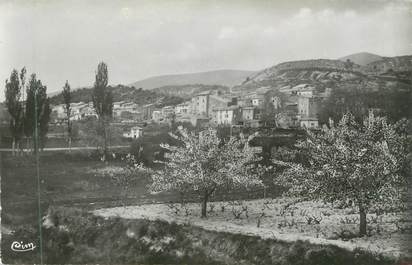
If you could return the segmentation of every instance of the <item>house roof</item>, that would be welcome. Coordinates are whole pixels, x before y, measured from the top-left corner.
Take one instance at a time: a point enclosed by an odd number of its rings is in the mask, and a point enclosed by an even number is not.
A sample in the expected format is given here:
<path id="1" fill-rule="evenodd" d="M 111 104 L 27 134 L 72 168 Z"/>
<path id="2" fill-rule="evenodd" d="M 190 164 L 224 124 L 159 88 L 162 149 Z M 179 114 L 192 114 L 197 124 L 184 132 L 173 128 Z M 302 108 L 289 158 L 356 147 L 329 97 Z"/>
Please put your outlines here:
<path id="1" fill-rule="evenodd" d="M 308 84 L 300 84 L 295 86 L 294 85 L 293 89 L 300 89 L 305 88 L 309 86 Z"/>
<path id="2" fill-rule="evenodd" d="M 69 104 L 73 107 L 76 107 L 81 106 L 88 105 L 88 103 L 82 102 L 74 102 Z"/>
<path id="3" fill-rule="evenodd" d="M 262 94 L 256 94 L 251 97 L 252 101 L 254 99 L 264 99 L 264 95 Z"/>
<path id="4" fill-rule="evenodd" d="M 164 106 L 162 109 L 164 110 L 173 109 L 174 109 L 174 106 Z"/>

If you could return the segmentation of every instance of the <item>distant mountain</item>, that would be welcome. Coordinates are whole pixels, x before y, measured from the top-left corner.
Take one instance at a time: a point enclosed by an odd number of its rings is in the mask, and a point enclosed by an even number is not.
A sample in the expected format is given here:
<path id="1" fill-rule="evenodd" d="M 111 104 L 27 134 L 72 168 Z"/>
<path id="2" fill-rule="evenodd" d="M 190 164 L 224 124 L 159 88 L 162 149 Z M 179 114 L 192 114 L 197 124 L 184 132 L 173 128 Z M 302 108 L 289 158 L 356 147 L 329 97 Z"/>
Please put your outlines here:
<path id="1" fill-rule="evenodd" d="M 53 97 L 58 95 L 62 92 L 60 91 L 50 91 L 52 92 L 47 92 L 47 96 L 49 97 Z"/>
<path id="2" fill-rule="evenodd" d="M 252 71 L 236 70 L 218 70 L 214 71 L 192 73 L 169 75 L 156 76 L 141 80 L 133 83 L 128 86 L 133 86 L 136 88 L 150 89 L 167 86 L 177 86 L 194 84 L 209 85 L 216 85 L 232 87 L 241 83 L 248 77 L 256 73 L 257 72 Z"/>
<path id="3" fill-rule="evenodd" d="M 360 52 L 362 53 L 358 53 L 352 54 L 338 59 L 342 61 L 347 61 L 348 59 L 356 64 L 363 66 L 365 66 L 371 63 L 382 60 L 383 58 L 384 57 L 375 54 L 364 52 Z"/>

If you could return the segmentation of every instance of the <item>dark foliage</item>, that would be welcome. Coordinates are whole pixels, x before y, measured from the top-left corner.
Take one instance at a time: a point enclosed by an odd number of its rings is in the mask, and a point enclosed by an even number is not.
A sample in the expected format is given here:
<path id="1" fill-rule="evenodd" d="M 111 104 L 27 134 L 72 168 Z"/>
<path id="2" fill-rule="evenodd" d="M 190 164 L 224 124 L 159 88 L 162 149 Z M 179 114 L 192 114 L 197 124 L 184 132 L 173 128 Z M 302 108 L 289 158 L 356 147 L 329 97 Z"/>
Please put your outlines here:
<path id="1" fill-rule="evenodd" d="M 163 143 L 167 144 L 174 145 L 178 144 L 178 141 L 169 135 L 170 127 L 166 125 L 150 124 L 145 129 L 145 134 L 141 137 L 133 141 L 130 146 L 130 152 L 139 162 L 143 162 L 144 164 L 149 166 L 153 166 L 156 160 L 164 160 L 164 155 L 166 150 L 159 145 Z"/>
<path id="2" fill-rule="evenodd" d="M 363 117 L 367 116 L 369 109 L 375 109 L 383 116 L 387 116 L 390 121 L 394 122 L 403 118 L 410 119 L 412 118 L 412 89 L 380 89 L 372 90 L 362 86 L 363 87 L 341 88 L 334 89 L 330 97 L 323 102 L 319 117 L 320 119 L 320 123 L 327 123 L 330 116 L 335 123 L 339 121 L 343 114 L 350 112 L 354 115 L 357 122 L 362 122 Z"/>
<path id="3" fill-rule="evenodd" d="M 100 62 L 98 66 L 93 89 L 92 99 L 94 108 L 99 118 L 104 118 L 112 116 L 113 108 L 113 96 L 111 92 L 107 87 L 108 83 L 108 71 L 107 66 L 104 62 Z"/>
<path id="4" fill-rule="evenodd" d="M 184 99 L 180 97 L 171 95 L 166 95 L 150 90 L 144 90 L 141 88 L 136 89 L 135 87 L 124 86 L 120 84 L 116 86 L 108 86 L 107 90 L 111 91 L 113 98 L 114 102 L 120 101 L 124 101 L 133 102 L 140 105 L 150 104 L 155 103 L 159 107 L 170 105 L 174 105 L 182 103 Z M 82 88 L 71 91 L 72 97 L 72 102 L 87 102 L 91 101 L 92 97 L 92 88 Z M 51 98 L 51 104 L 60 104 L 64 103 L 64 99 L 62 93 L 56 95 Z"/>
<path id="5" fill-rule="evenodd" d="M 67 123 L 67 130 L 69 138 L 73 137 L 72 136 L 71 134 L 72 132 L 72 122 L 70 121 L 71 113 L 71 101 L 72 103 L 71 94 L 71 89 L 70 85 L 66 79 L 66 82 L 63 88 L 62 93 L 63 98 L 64 102 L 64 106 L 66 115 Z"/>

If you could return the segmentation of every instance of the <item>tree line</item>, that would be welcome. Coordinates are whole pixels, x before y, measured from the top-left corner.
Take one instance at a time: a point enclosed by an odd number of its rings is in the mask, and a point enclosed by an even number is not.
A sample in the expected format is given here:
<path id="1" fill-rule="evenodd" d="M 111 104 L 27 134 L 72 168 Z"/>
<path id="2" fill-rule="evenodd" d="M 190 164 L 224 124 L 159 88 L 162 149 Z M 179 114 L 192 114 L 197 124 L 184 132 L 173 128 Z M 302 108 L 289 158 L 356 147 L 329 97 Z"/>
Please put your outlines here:
<path id="1" fill-rule="evenodd" d="M 12 135 L 12 151 L 14 155 L 16 149 L 24 150 L 23 149 L 22 139 L 26 138 L 26 147 L 29 149 L 30 139 L 38 140 L 38 143 L 41 148 L 44 147 L 48 130 L 48 122 L 49 124 L 51 110 L 49 100 L 47 96 L 47 87 L 43 85 L 41 80 L 37 78 L 35 73 L 31 74 L 28 82 L 26 84 L 26 68 L 24 67 L 19 71 L 13 69 L 10 75 L 10 78 L 6 80 L 5 89 L 6 106 L 11 118 L 9 127 Z M 38 139 L 34 139 L 34 134 L 36 125 L 39 133 Z"/>
<path id="2" fill-rule="evenodd" d="M 176 105 L 184 102 L 184 98 L 178 96 L 167 94 L 162 93 L 161 91 L 147 90 L 140 88 L 136 88 L 132 86 L 119 85 L 112 86 L 110 85 L 106 88 L 112 92 L 114 102 L 119 101 L 128 101 L 133 102 L 139 105 L 142 105 L 155 103 L 159 107 L 172 105 Z M 93 93 L 93 87 L 89 88 L 84 88 L 76 89 L 71 91 L 71 102 L 86 102 L 90 101 Z M 60 94 L 50 97 L 50 103 L 56 105 L 65 103 L 64 97 L 61 92 Z"/>
<path id="3" fill-rule="evenodd" d="M 37 78 L 35 72 L 31 75 L 29 80 L 26 84 L 26 69 L 24 66 L 19 72 L 15 68 L 11 71 L 10 78 L 5 81 L 5 101 L 6 107 L 10 115 L 10 122 L 9 126 L 12 137 L 12 154 L 16 155 L 16 148 L 23 154 L 23 147 L 22 140 L 26 137 L 26 147 L 28 151 L 30 147 L 30 140 L 35 140 L 35 145 L 43 149 L 47 139 L 47 135 L 51 112 L 50 99 L 47 95 L 47 86 L 43 85 L 41 80 Z M 108 125 L 111 120 L 113 111 L 113 96 L 111 92 L 108 88 L 108 73 L 107 66 L 104 62 L 100 62 L 97 68 L 91 101 L 98 117 L 98 126 L 95 128 L 98 134 L 104 138 L 103 148 L 105 157 L 108 149 L 107 138 L 107 129 Z M 68 136 L 68 142 L 69 148 L 71 148 L 72 128 L 72 110 L 71 106 L 72 100 L 72 92 L 69 82 L 66 80 L 61 93 L 63 100 Z M 39 133 L 38 137 L 34 136 L 36 125 Z"/>

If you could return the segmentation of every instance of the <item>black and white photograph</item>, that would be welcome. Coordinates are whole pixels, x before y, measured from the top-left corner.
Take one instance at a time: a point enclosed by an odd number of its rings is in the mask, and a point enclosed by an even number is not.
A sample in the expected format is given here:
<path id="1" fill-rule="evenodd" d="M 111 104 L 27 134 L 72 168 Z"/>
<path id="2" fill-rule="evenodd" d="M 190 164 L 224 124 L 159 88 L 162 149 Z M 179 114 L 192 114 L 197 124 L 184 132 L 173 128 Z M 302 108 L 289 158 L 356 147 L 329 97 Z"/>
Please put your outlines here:
<path id="1" fill-rule="evenodd" d="M 0 0 L 0 198 L 1 221 L 0 264 L 237 265 L 412 265 L 412 0 L 19 0 Z"/>

